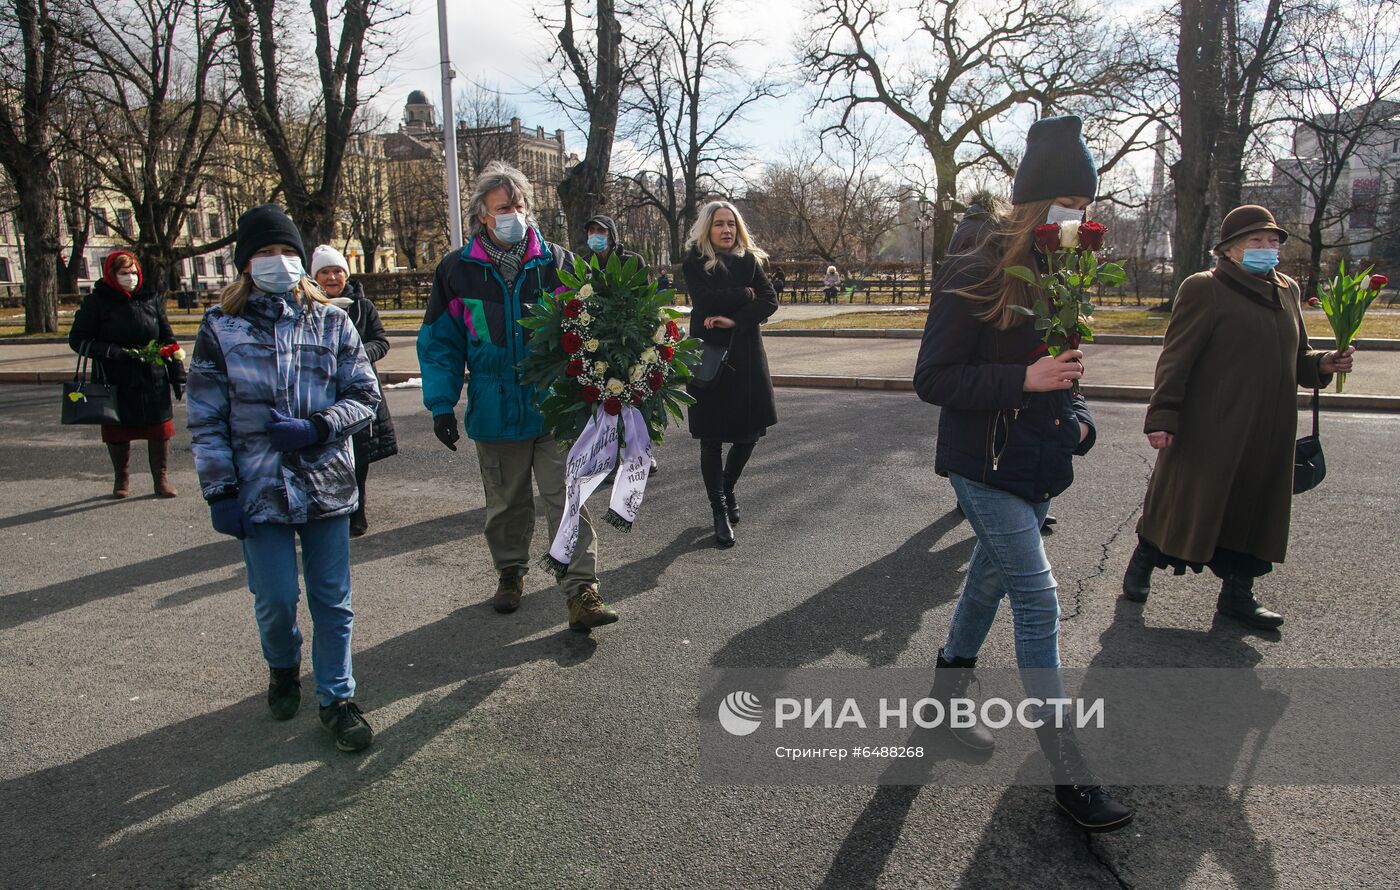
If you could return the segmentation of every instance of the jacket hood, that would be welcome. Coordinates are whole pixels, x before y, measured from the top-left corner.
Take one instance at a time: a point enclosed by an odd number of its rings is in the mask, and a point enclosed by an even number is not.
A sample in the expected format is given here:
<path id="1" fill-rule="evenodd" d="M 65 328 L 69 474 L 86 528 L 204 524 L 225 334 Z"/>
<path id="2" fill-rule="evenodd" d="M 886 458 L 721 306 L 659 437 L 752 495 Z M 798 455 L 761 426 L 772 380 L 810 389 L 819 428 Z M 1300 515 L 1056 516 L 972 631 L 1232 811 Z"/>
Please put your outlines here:
<path id="1" fill-rule="evenodd" d="M 589 226 L 596 225 L 601 226 L 607 230 L 609 238 L 609 244 L 610 248 L 617 248 L 622 245 L 617 235 L 616 226 L 613 220 L 607 215 L 598 214 L 590 218 L 585 224 L 585 231 Z"/>

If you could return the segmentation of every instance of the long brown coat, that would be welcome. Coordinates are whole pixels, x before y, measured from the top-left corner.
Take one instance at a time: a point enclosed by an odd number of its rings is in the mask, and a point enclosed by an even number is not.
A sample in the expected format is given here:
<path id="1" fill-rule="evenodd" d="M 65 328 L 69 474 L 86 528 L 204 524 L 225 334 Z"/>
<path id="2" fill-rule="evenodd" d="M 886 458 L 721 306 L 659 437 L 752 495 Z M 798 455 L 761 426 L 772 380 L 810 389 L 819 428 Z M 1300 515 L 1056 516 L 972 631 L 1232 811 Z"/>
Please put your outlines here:
<path id="1" fill-rule="evenodd" d="M 1190 276 L 1181 286 L 1156 369 L 1155 382 L 1144 430 L 1174 433 L 1174 444 L 1159 452 L 1137 531 L 1165 554 L 1193 563 L 1208 563 L 1218 547 L 1245 553 L 1275 564 L 1285 559 L 1290 522 L 1293 465 L 1297 427 L 1297 388 L 1326 386 L 1332 376 L 1320 373 L 1319 362 L 1325 351 L 1310 350 L 1301 335 L 1300 289 L 1297 282 L 1279 273 L 1260 279 L 1223 257 L 1215 270 Z"/>

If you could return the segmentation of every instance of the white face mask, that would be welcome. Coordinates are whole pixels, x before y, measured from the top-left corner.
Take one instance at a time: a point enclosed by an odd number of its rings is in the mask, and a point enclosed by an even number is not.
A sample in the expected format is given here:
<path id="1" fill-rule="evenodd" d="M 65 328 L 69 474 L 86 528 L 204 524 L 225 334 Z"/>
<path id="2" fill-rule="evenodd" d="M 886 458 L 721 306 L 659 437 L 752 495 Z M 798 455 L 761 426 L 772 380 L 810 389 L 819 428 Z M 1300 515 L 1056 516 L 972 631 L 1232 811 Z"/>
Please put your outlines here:
<path id="1" fill-rule="evenodd" d="M 253 283 L 258 290 L 266 294 L 281 294 L 290 292 L 292 288 L 303 276 L 303 267 L 299 256 L 293 255 L 278 255 L 274 256 L 254 257 L 251 262 L 250 273 Z"/>
<path id="2" fill-rule="evenodd" d="M 129 292 L 133 292 L 137 287 L 139 280 L 139 276 L 133 272 L 120 272 L 115 275 L 115 279 L 119 286 Z"/>
<path id="3" fill-rule="evenodd" d="M 1047 224 L 1057 225 L 1067 222 L 1075 222 L 1083 220 L 1085 211 L 1062 206 L 1057 204 L 1052 204 L 1049 209 L 1046 220 Z"/>

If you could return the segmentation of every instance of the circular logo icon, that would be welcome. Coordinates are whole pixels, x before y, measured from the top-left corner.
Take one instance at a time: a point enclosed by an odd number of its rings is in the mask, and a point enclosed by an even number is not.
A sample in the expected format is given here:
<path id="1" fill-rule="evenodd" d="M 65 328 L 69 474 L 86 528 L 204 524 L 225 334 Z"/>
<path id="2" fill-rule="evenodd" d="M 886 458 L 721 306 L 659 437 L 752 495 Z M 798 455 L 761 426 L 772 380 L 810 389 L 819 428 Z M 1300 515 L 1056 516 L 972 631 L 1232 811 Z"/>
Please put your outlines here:
<path id="1" fill-rule="evenodd" d="M 744 691 L 737 691 L 729 694 L 721 702 L 718 709 L 718 719 L 724 730 L 734 736 L 746 736 L 757 730 L 761 724 L 762 708 L 759 699 L 752 694 Z"/>

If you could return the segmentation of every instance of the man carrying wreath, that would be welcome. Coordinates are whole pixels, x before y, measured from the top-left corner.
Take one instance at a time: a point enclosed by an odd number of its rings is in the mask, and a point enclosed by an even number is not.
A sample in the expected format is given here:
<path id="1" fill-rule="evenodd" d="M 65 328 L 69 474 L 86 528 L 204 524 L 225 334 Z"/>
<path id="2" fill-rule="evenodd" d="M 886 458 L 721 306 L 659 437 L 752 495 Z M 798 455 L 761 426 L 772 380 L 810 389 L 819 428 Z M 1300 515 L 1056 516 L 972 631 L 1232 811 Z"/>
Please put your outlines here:
<path id="1" fill-rule="evenodd" d="M 461 250 L 451 252 L 438 264 L 425 317 L 417 339 L 424 403 L 433 416 L 435 436 L 453 452 L 460 437 L 455 411 L 461 397 L 464 370 L 468 372 L 466 416 L 467 436 L 476 447 L 486 502 L 485 535 L 499 579 L 491 604 L 498 613 L 513 613 L 521 603 L 535 521 L 532 476 L 545 504 L 551 537 L 560 526 L 565 504 L 565 458 L 554 438 L 544 433 L 534 386 L 522 383 L 516 367 L 528 354 L 528 331 L 518 323 L 541 294 L 560 288 L 559 266 L 574 263 L 571 253 L 544 239 L 532 219 L 533 188 L 522 172 L 502 162 L 492 162 L 476 181 L 468 206 L 470 239 Z M 619 618 L 599 597 L 594 533 L 586 510 L 581 512 L 576 553 L 559 583 L 567 597 L 569 628 L 583 633 Z"/>

